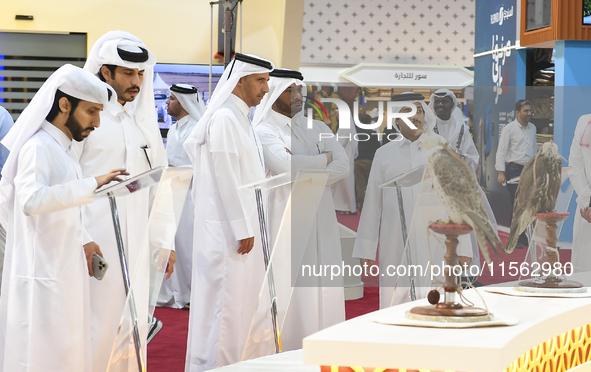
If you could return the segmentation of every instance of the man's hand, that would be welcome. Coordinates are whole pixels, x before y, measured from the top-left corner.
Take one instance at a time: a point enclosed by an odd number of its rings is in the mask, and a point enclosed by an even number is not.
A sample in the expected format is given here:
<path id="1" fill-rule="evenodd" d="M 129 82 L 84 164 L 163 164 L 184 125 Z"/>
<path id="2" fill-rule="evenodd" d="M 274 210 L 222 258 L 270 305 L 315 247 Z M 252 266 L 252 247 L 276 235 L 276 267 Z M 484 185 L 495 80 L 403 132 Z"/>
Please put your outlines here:
<path id="1" fill-rule="evenodd" d="M 252 249 L 254 245 L 254 237 L 250 237 L 245 239 L 240 240 L 239 247 L 237 253 L 242 254 L 248 254 Z"/>
<path id="2" fill-rule="evenodd" d="M 591 223 L 591 209 L 590 207 L 586 207 L 581 209 L 580 210 L 581 215 L 587 222 Z"/>
<path id="3" fill-rule="evenodd" d="M 176 261 L 176 253 L 175 251 L 171 251 L 169 257 L 167 266 L 166 271 L 166 280 L 168 280 L 171 276 L 174 271 L 174 265 Z"/>
<path id="4" fill-rule="evenodd" d="M 333 159 L 331 153 L 329 152 L 324 152 L 324 153 L 327 157 L 327 165 L 331 163 Z"/>
<path id="5" fill-rule="evenodd" d="M 360 259 L 361 265 L 362 267 L 365 267 L 366 264 L 369 267 L 373 266 L 375 261 L 374 260 L 366 259 Z"/>
<path id="6" fill-rule="evenodd" d="M 463 256 L 459 256 L 458 258 L 458 262 L 461 267 L 468 266 L 470 266 L 472 261 L 472 257 Z"/>
<path id="7" fill-rule="evenodd" d="M 104 258 L 102 253 L 98 245 L 93 241 L 94 242 L 90 242 L 83 246 L 85 253 L 89 275 L 89 276 L 93 276 L 92 264 L 92 260 L 93 256 L 95 253 Z"/>
<path id="8" fill-rule="evenodd" d="M 506 178 L 504 172 L 500 171 L 498 177 L 498 182 L 500 186 L 506 186 Z"/>
<path id="9" fill-rule="evenodd" d="M 114 180 L 121 182 L 122 180 L 117 176 L 124 175 L 129 175 L 129 171 L 128 173 L 125 169 L 115 169 L 104 175 L 96 177 L 97 183 L 98 184 L 97 189 L 110 182 Z"/>

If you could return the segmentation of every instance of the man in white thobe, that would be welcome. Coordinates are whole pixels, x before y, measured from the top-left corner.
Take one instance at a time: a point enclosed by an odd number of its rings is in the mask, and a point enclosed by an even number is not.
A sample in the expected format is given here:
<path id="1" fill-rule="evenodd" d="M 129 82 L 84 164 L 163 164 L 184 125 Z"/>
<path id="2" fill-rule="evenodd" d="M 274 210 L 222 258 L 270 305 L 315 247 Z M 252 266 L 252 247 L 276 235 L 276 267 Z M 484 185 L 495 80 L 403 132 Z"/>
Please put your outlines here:
<path id="1" fill-rule="evenodd" d="M 0 140 L 3 139 L 8 132 L 12 127 L 14 123 L 11 115 L 4 107 L 0 106 Z M 1 283 L 1 275 L 2 277 L 4 259 L 6 239 L 6 231 L 2 225 L 0 225 L 0 285 Z M 0 173 L 9 154 L 8 150 L 2 145 L 0 145 Z"/>
<path id="2" fill-rule="evenodd" d="M 576 202 L 578 211 L 576 212 L 573 228 L 573 240 L 571 261 L 576 272 L 591 271 L 591 113 L 580 117 L 577 124 L 570 150 L 569 161 L 569 178 L 577 194 Z"/>
<path id="3" fill-rule="evenodd" d="M 350 128 L 338 127 L 336 136 L 338 141 L 345 150 L 349 161 L 349 171 L 348 176 L 336 182 L 332 186 L 332 191 L 335 208 L 335 210 L 343 212 L 348 215 L 357 213 L 357 206 L 355 194 L 354 160 L 358 155 L 358 143 L 354 136 L 357 134 L 355 125 L 351 125 Z M 340 114 L 337 108 L 337 121 Z M 352 119 L 349 123 L 353 123 Z"/>
<path id="4" fill-rule="evenodd" d="M 440 89 L 431 94 L 429 106 L 436 116 L 436 123 L 432 130 L 446 139 L 449 143 L 453 150 L 460 154 L 469 167 L 475 172 L 478 166 L 479 155 L 469 132 L 469 128 L 464 122 L 462 113 L 458 107 L 457 99 L 454 93 L 447 89 Z"/>
<path id="5" fill-rule="evenodd" d="M 344 149 L 324 122 L 313 121 L 313 128 L 307 128 L 307 118 L 303 116 L 302 101 L 303 76 L 297 71 L 278 69 L 271 73 L 270 91 L 256 111 L 254 121 L 256 131 L 263 145 L 268 177 L 284 173 L 295 175 L 298 170 L 324 169 L 330 174 L 319 205 L 304 254 L 306 264 L 341 264 L 342 260 L 339 232 L 331 190 L 331 186 L 337 181 L 346 177 L 349 171 L 349 160 Z M 324 287 L 320 285 L 310 286 L 305 283 L 297 283 L 290 299 L 279 298 L 279 301 L 290 301 L 281 330 L 281 338 L 284 350 L 301 349 L 304 337 L 345 320 L 344 303 L 344 291 L 342 286 Z M 269 219 L 271 246 L 275 246 L 274 259 L 278 259 L 279 255 L 293 257 L 292 252 L 291 239 L 277 242 L 279 230 L 291 191 L 291 184 L 271 190 L 269 197 Z M 292 228 L 291 235 L 304 233 L 291 224 L 282 228 Z M 289 269 L 273 275 L 289 275 Z M 306 202 L 291 199 L 291 203 Z M 327 136 L 320 140 L 320 132 Z"/>
<path id="6" fill-rule="evenodd" d="M 265 272 L 254 189 L 240 188 L 265 178 L 262 148 L 254 132 L 249 116 L 250 108 L 258 105 L 268 90 L 268 73 L 274 68 L 271 62 L 255 56 L 236 53 L 234 58 L 226 68 L 218 84 L 205 113 L 185 142 L 184 147 L 191 160 L 195 170 L 192 194 L 195 207 L 195 217 L 192 290 L 186 363 L 186 372 L 200 372 L 271 353 L 273 349 L 261 350 L 248 348 L 250 338 L 258 331 L 251 329 Z"/>
<path id="7" fill-rule="evenodd" d="M 429 270 L 429 262 L 439 266 L 445 249 L 432 238 L 427 239 L 426 227 L 430 220 L 443 216 L 445 209 L 434 193 L 426 193 L 430 188 L 419 183 L 414 186 L 402 188 L 401 193 L 406 226 L 408 233 L 408 249 L 403 237 L 401 215 L 397 190 L 393 188 L 380 188 L 383 184 L 413 169 L 427 164 L 422 141 L 427 132 L 431 131 L 435 124 L 435 115 L 425 103 L 422 94 L 405 93 L 391 97 L 393 101 L 411 101 L 417 108 L 417 113 L 409 119 L 418 129 L 412 129 L 400 119 L 396 119 L 397 128 L 401 134 L 378 149 L 373 160 L 360 219 L 353 253 L 353 257 L 362 259 L 362 263 L 374 264 L 379 246 L 379 255 L 380 309 L 411 301 L 410 275 L 406 274 L 399 276 L 387 273 L 388 267 L 396 268 L 400 266 L 418 265 Z M 438 285 L 427 276 L 414 275 L 416 299 L 425 298 L 429 290 Z M 468 258 L 472 254 L 470 245 L 459 246 L 458 255 Z M 397 107 L 395 111 L 410 112 L 410 107 Z"/>
<path id="8" fill-rule="evenodd" d="M 113 168 L 126 168 L 131 175 L 136 175 L 158 166 L 166 166 L 166 156 L 157 121 L 152 86 L 155 57 L 138 38 L 126 32 L 112 31 L 99 38 L 92 48 L 84 68 L 114 88 L 118 99 L 106 106 L 101 114 L 101 127 L 77 149 L 82 169 L 86 177 L 91 177 Z M 141 243 L 145 235 L 150 205 L 150 190 L 142 190 L 117 200 L 117 204 L 122 233 L 123 244 L 126 250 L 130 279 L 133 285 L 141 341 L 144 352 L 147 335 L 149 284 L 149 251 L 140 252 Z M 107 370 L 126 301 L 126 295 L 122 275 L 108 275 L 102 282 L 91 282 L 91 295 L 93 346 L 93 372 L 103 372 Z M 106 198 L 86 208 L 86 227 L 92 238 L 101 247 L 113 273 L 121 273 L 119 256 L 109 203 Z M 173 267 L 174 254 L 170 255 L 169 274 Z"/>
<path id="9" fill-rule="evenodd" d="M 163 282 L 158 301 L 158 306 L 188 309 L 191 294 L 193 238 L 194 220 L 194 207 L 189 189 L 189 194 L 186 199 L 175 238 L 175 250 L 177 257 L 174 271 L 169 280 Z M 173 84 L 170 89 L 170 96 L 167 102 L 169 115 L 176 118 L 177 122 L 171 126 L 168 132 L 166 151 L 169 166 L 190 166 L 191 162 L 183 147 L 184 142 L 204 113 L 205 109 L 196 87 L 186 84 Z"/>
<path id="10" fill-rule="evenodd" d="M 431 94 L 429 106 L 435 113 L 437 118 L 433 132 L 440 135 L 446 139 L 453 150 L 460 155 L 476 176 L 476 172 L 480 156 L 478 153 L 472 138 L 470 134 L 468 125 L 464 121 L 463 116 L 458 106 L 457 98 L 453 92 L 447 89 L 440 89 Z M 469 262 L 462 262 L 464 264 L 480 266 L 480 253 L 474 231 L 471 234 L 458 237 L 461 245 L 469 239 L 471 241 L 473 252 L 473 259 Z M 481 196 L 489 219 L 496 232 L 498 231 L 497 222 L 487 197 L 482 189 L 480 189 Z"/>
<path id="11" fill-rule="evenodd" d="M 91 244 L 83 223 L 84 205 L 92 202 L 95 190 L 125 172 L 120 169 L 99 177 L 84 178 L 72 142 L 81 141 L 100 125 L 100 112 L 109 101 L 109 87 L 78 67 L 66 64 L 53 73 L 36 94 L 2 143 L 11 151 L 4 168 L 0 187 L 2 191 L 1 221 L 8 231 L 6 263 L 0 306 L 0 353 L 2 361 L 0 370 L 5 372 L 34 371 L 71 372 L 90 371 L 90 319 L 88 275 L 92 275 L 92 255 L 102 255 L 98 246 Z"/>

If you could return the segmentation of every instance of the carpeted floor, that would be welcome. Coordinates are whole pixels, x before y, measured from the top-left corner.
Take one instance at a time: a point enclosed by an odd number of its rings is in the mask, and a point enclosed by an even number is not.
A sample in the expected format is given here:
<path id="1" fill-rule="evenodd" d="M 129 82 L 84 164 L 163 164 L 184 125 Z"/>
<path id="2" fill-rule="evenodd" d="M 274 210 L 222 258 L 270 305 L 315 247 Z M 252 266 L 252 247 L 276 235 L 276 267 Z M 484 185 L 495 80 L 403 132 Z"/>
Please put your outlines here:
<path id="1" fill-rule="evenodd" d="M 153 340 L 148 347 L 148 372 L 184 372 L 188 327 L 189 311 L 166 308 L 157 308 L 154 315 L 163 322 L 163 329 Z M 363 298 L 356 300 L 346 301 L 346 318 L 350 319 L 379 309 L 379 285 L 377 277 L 363 277 L 362 280 L 365 285 Z M 495 272 L 493 277 L 486 268 L 478 280 L 486 285 L 515 280 L 519 278 L 508 276 L 510 262 L 522 263 L 528 249 L 517 249 L 510 255 L 505 255 L 501 253 L 501 257 L 491 254 Z M 357 230 L 360 214 L 354 215 L 338 215 L 339 222 L 355 231 Z M 570 261 L 570 250 L 561 250 L 561 262 Z M 501 239 L 504 245 L 508 237 L 507 233 L 499 233 Z M 500 271 L 504 263 L 505 276 L 501 276 Z"/>
<path id="2" fill-rule="evenodd" d="M 163 322 L 163 328 L 148 346 L 148 371 L 153 372 L 183 372 L 185 363 L 186 346 L 188 330 L 189 311 L 169 308 L 156 308 L 155 316 Z M 365 284 L 364 297 L 358 300 L 346 301 L 346 318 L 350 319 L 379 309 L 379 291 L 377 278 L 363 278 Z M 360 217 L 359 213 L 355 215 L 338 215 L 339 222 L 356 231 Z"/>
<path id="3" fill-rule="evenodd" d="M 183 372 L 184 370 L 189 316 L 189 311 L 169 308 L 156 308 L 155 312 L 155 316 L 163 322 L 163 328 L 148 346 L 148 371 L 153 372 Z"/>

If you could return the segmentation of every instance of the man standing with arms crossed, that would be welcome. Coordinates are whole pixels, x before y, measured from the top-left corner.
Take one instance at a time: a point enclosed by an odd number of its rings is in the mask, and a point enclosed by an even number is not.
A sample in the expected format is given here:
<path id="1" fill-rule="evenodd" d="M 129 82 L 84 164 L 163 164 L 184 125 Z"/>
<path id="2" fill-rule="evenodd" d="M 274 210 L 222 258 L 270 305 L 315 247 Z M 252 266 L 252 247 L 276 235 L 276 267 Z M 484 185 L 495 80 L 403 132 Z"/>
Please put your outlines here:
<path id="1" fill-rule="evenodd" d="M 291 239 L 279 236 L 283 215 L 289 203 L 299 203 L 304 202 L 300 196 L 290 198 L 292 184 L 285 185 L 269 191 L 269 231 L 271 247 L 275 247 L 274 261 L 283 256 L 284 261 L 288 262 L 297 255 L 292 252 L 300 251 L 304 260 L 301 265 L 341 265 L 342 257 L 338 223 L 336 217 L 331 186 L 346 177 L 349 171 L 349 159 L 345 150 L 325 123 L 313 120 L 313 128 L 307 128 L 307 119 L 304 115 L 302 90 L 305 86 L 302 74 L 298 71 L 283 69 L 276 69 L 271 73 L 270 91 L 257 108 L 254 119 L 257 134 L 261 140 L 268 176 L 275 176 L 284 173 L 292 174 L 292 179 L 298 170 L 322 170 L 328 172 L 328 179 L 316 213 L 310 217 L 315 219 L 305 247 L 293 247 Z M 309 335 L 345 320 L 344 291 L 342 283 L 328 285 L 322 280 L 314 281 L 298 276 L 291 297 L 277 299 L 285 303 L 289 301 L 289 306 L 281 330 L 283 350 L 302 349 L 302 340 Z M 305 233 L 299 230 L 292 219 L 290 224 L 283 227 L 292 231 L 287 236 Z M 290 275 L 288 269 L 283 272 L 278 271 L 275 275 Z M 322 138 L 321 134 L 330 135 L 330 138 Z M 294 269 L 300 264 L 291 262 Z"/>
<path id="2" fill-rule="evenodd" d="M 136 36 L 122 31 L 111 31 L 101 37 L 92 48 L 84 68 L 111 86 L 117 92 L 117 102 L 107 105 L 101 114 L 101 126 L 89 140 L 84 141 L 78 151 L 83 172 L 86 177 L 104 173 L 104 169 L 126 168 L 131 175 L 136 175 L 167 163 L 163 144 L 157 122 L 152 85 L 155 57 Z M 104 199 L 94 203 L 86 209 L 86 227 L 90 235 L 101 247 L 113 273 L 100 282 L 91 282 L 92 335 L 93 372 L 103 372 L 107 369 L 126 300 L 125 288 L 120 275 L 114 275 L 121 272 L 115 234 L 108 200 Z M 145 353 L 145 342 L 147 338 L 149 283 L 149 252 L 139 253 L 147 225 L 150 202 L 150 190 L 142 190 L 117 201 L 123 243 L 126 251 L 130 277 L 134 282 L 134 291 L 142 349 Z M 175 255 L 173 251 L 167 272 L 169 276 L 173 270 Z"/>

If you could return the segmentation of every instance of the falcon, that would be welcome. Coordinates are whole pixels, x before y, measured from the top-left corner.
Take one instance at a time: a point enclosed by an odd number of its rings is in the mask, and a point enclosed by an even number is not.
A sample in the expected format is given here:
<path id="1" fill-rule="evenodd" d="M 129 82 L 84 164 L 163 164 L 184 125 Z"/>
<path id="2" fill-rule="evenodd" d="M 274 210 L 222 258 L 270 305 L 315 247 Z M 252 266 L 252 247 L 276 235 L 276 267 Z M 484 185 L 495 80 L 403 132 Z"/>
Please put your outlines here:
<path id="1" fill-rule="evenodd" d="M 498 236 L 488 218 L 480 192 L 480 188 L 472 171 L 456 152 L 449 148 L 447 140 L 436 134 L 430 134 L 423 141 L 427 159 L 434 177 L 434 185 L 441 200 L 448 210 L 449 216 L 449 223 L 470 225 L 474 231 L 481 250 L 489 265 L 491 261 L 487 243 L 489 243 L 498 256 L 497 248 L 504 251 L 501 241 Z"/>
<path id="2" fill-rule="evenodd" d="M 527 228 L 531 224 L 536 220 L 535 213 L 549 212 L 553 211 L 561 186 L 562 162 L 562 157 L 558 152 L 558 146 L 552 142 L 546 142 L 538 152 L 523 168 L 519 181 L 513 209 L 513 215 L 510 232 L 506 248 L 506 253 L 511 253 L 514 249 L 519 237 Z"/>

